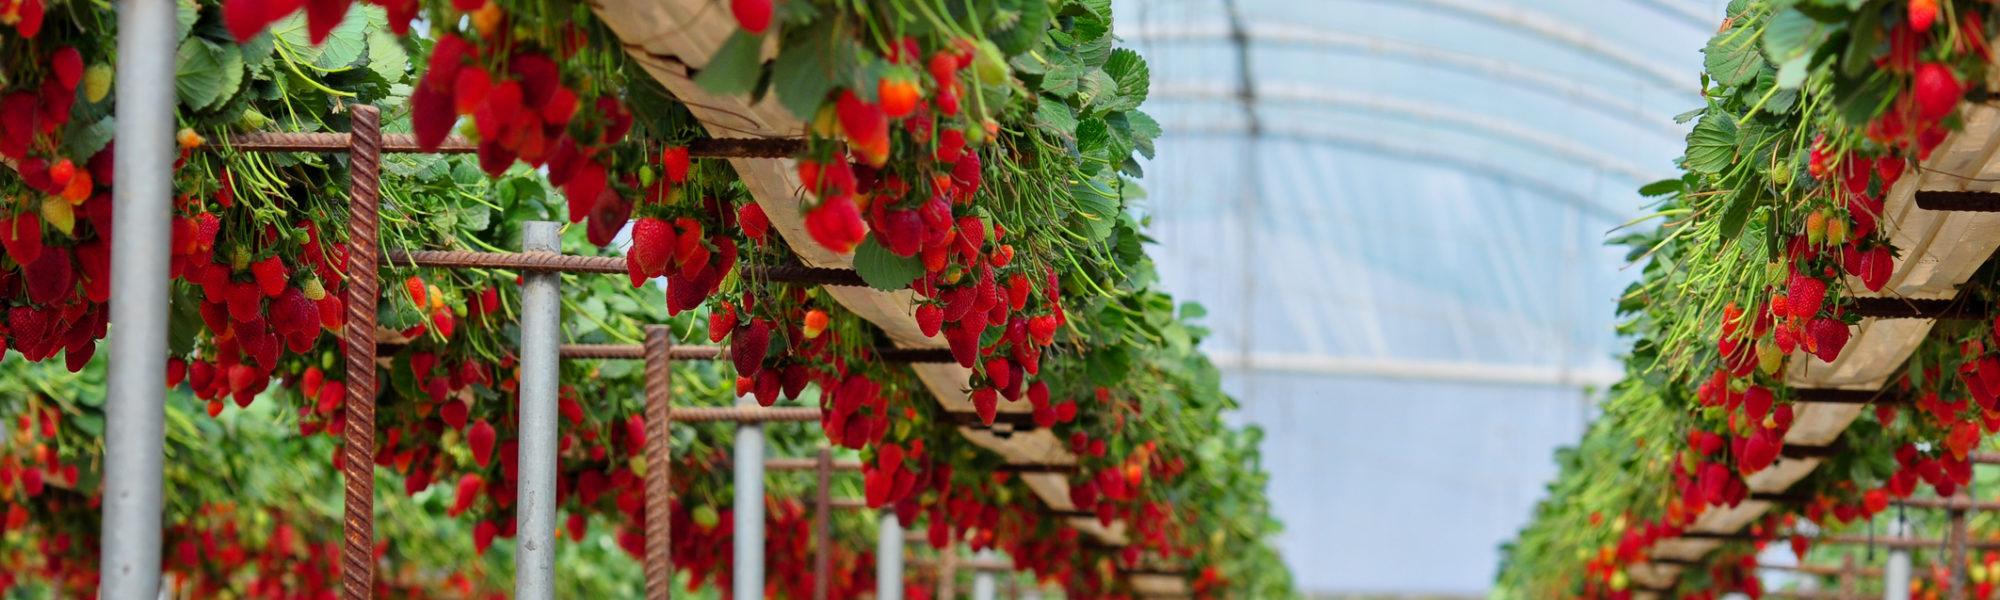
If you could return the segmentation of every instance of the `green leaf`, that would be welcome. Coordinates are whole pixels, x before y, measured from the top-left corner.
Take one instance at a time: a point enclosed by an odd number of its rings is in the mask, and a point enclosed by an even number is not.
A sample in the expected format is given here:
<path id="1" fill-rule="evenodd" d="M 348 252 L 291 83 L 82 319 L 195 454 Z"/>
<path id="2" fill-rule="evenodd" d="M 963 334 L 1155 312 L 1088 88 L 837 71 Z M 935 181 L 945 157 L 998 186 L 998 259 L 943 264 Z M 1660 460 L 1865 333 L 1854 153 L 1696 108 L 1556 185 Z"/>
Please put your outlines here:
<path id="1" fill-rule="evenodd" d="M 381 9 L 372 5 L 357 4 L 348 13 L 343 21 L 333 29 L 318 47 L 318 56 L 313 60 L 313 64 L 323 69 L 338 69 L 355 66 L 368 51 L 368 32 L 371 28 L 377 30 L 386 30 L 386 19 Z"/>
<path id="2" fill-rule="evenodd" d="M 853 45 L 833 35 L 832 19 L 817 23 L 805 30 L 789 33 L 785 51 L 780 53 L 773 65 L 772 84 L 780 103 L 802 120 L 812 120 L 839 78 L 838 73 L 839 65 L 850 64 L 842 58 L 853 54 Z"/>
<path id="3" fill-rule="evenodd" d="M 1840 69 L 1843 74 L 1849 77 L 1861 76 L 1874 66 L 1873 56 L 1882 36 L 1879 25 L 1881 10 L 1864 10 L 1859 12 L 1853 24 L 1849 29 L 1850 37 L 1840 61 Z"/>
<path id="4" fill-rule="evenodd" d="M 1023 54 L 1033 49 L 1048 28 L 1053 15 L 1047 0 L 999 0 L 988 3 L 981 15 L 989 22 L 984 31 L 989 39 L 1007 56 Z"/>
<path id="5" fill-rule="evenodd" d="M 177 41 L 186 40 L 194 25 L 199 21 L 200 13 L 200 6 L 197 0 L 178 0 L 176 3 Z"/>
<path id="6" fill-rule="evenodd" d="M 871 287 L 887 291 L 901 290 L 924 273 L 924 266 L 919 258 L 898 256 L 877 242 L 874 236 L 869 236 L 857 248 L 854 255 L 855 272 Z"/>
<path id="7" fill-rule="evenodd" d="M 1747 31 L 1739 28 L 1725 31 L 1712 38 L 1704 49 L 1704 69 L 1720 85 L 1735 87 L 1751 81 L 1763 66 L 1763 57 L 1753 43 L 1756 37 Z"/>
<path id="8" fill-rule="evenodd" d="M 761 73 L 760 53 L 762 37 L 738 29 L 725 41 L 707 65 L 701 68 L 694 81 L 708 91 L 720 95 L 738 95 L 750 93 L 755 87 Z"/>
<path id="9" fill-rule="evenodd" d="M 1798 56 L 1784 62 L 1777 71 L 1774 85 L 1783 90 L 1797 90 L 1802 86 L 1806 78 L 1809 64 L 1808 56 Z"/>
<path id="10" fill-rule="evenodd" d="M 1119 111 L 1135 109 L 1147 98 L 1150 84 L 1150 76 L 1148 64 L 1135 52 L 1125 48 L 1115 49 L 1103 69 L 1117 84 L 1117 98 L 1100 104 L 1098 109 L 1108 111 Z"/>
<path id="11" fill-rule="evenodd" d="M 1067 104 L 1055 99 L 1044 97 L 1038 104 L 1034 123 L 1036 127 L 1053 136 L 1067 140 L 1073 139 L 1078 123 L 1076 118 Z"/>
<path id="12" fill-rule="evenodd" d="M 240 54 L 233 48 L 225 49 L 199 38 L 195 38 L 182 43 L 178 52 L 175 87 L 179 101 L 190 109 L 197 110 L 205 108 L 234 93 L 242 78 L 242 62 Z"/>
<path id="13" fill-rule="evenodd" d="M 1076 202 L 1077 216 L 1089 230 L 1089 237 L 1092 242 L 1100 242 L 1108 237 L 1117 221 L 1116 217 L 1119 210 L 1118 196 L 1112 189 L 1097 180 L 1084 180 L 1072 185 L 1072 195 Z"/>
<path id="14" fill-rule="evenodd" d="M 1704 115 L 1689 135 L 1686 156 L 1686 168 L 1691 171 L 1709 174 L 1719 173 L 1734 161 L 1737 141 L 1737 124 L 1732 116 L 1718 112 Z"/>
<path id="15" fill-rule="evenodd" d="M 1765 28 L 1762 37 L 1765 56 L 1772 63 L 1781 64 L 1810 55 L 1831 32 L 1831 27 L 1794 8 L 1781 11 L 1771 18 Z"/>
<path id="16" fill-rule="evenodd" d="M 385 81 L 391 83 L 403 82 L 408 76 L 409 57 L 407 52 L 393 35 L 388 33 L 386 29 L 374 29 L 369 32 L 367 40 L 368 66 Z"/>
<path id="17" fill-rule="evenodd" d="M 1680 192 L 1684 183 L 1678 178 L 1673 178 L 1656 181 L 1642 186 L 1638 191 L 1643 197 L 1659 197 Z"/>
<path id="18" fill-rule="evenodd" d="M 1754 190 L 1744 190 L 1730 197 L 1729 203 L 1722 214 L 1719 224 L 1720 239 L 1727 240 L 1735 239 L 1741 232 L 1751 211 L 1758 202 L 1761 194 Z"/>
<path id="19" fill-rule="evenodd" d="M 115 132 L 114 117 L 106 116 L 95 122 L 85 126 L 71 128 L 64 142 L 64 155 L 74 157 L 89 157 L 101 150 L 112 140 Z"/>

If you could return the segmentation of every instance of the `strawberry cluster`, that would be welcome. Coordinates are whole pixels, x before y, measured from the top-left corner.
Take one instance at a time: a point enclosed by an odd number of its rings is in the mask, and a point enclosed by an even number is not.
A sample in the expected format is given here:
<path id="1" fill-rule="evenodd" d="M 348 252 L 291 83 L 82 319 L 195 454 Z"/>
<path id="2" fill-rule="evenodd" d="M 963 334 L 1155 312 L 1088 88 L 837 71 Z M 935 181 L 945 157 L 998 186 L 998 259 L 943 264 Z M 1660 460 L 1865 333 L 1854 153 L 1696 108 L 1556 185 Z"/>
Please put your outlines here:
<path id="1" fill-rule="evenodd" d="M 43 0 L 0 0 L 0 26 L 8 26 L 15 29 L 16 34 L 26 39 L 34 39 L 38 37 L 43 25 L 46 8 Z"/>
<path id="2" fill-rule="evenodd" d="M 27 77 L 19 81 L 33 87 L 0 94 L 0 164 L 10 164 L 29 194 L 0 202 L 0 247 L 6 250 L 0 264 L 0 306 L 6 307 L 4 322 L 0 322 L 0 353 L 10 346 L 32 361 L 44 360 L 63 350 L 69 368 L 77 370 L 89 361 L 106 328 L 106 305 L 110 292 L 110 240 L 112 203 L 107 187 L 96 183 L 111 181 L 113 162 L 109 146 L 81 159 L 82 166 L 52 151 L 63 146 L 65 127 L 87 76 L 84 58 L 76 48 L 62 46 L 51 52 L 39 82 Z"/>

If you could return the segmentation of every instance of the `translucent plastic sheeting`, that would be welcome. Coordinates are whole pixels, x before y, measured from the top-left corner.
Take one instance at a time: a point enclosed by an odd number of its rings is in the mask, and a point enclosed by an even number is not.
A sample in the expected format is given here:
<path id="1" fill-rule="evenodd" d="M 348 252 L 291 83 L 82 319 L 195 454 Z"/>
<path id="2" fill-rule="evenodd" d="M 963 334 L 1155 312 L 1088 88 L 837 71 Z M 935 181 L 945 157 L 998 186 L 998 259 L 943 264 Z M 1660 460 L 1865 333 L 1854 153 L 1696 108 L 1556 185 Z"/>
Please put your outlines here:
<path id="1" fill-rule="evenodd" d="M 1721 19 L 1720 0 L 1237 0 L 1236 23 L 1223 0 L 1117 0 L 1118 34 L 1148 58 L 1153 92 L 1145 107 L 1166 128 L 1154 160 L 1143 163 L 1153 248 L 1165 285 L 1181 299 L 1204 304 L 1213 334 L 1203 347 L 1226 369 L 1224 385 L 1246 404 L 1238 418 L 1264 428 L 1273 502 L 1287 529 L 1278 542 L 1304 591 L 1478 594 L 1490 585 L 1500 546 L 1524 523 L 1554 471 L 1552 452 L 1579 439 L 1595 386 L 1618 377 L 1615 299 L 1638 274 L 1606 240 L 1614 228 L 1647 212 L 1637 186 L 1674 175 L 1686 128 L 1672 116 L 1699 106 L 1700 49 Z M 1254 111 L 1245 109 L 1235 34 L 1246 38 Z"/>

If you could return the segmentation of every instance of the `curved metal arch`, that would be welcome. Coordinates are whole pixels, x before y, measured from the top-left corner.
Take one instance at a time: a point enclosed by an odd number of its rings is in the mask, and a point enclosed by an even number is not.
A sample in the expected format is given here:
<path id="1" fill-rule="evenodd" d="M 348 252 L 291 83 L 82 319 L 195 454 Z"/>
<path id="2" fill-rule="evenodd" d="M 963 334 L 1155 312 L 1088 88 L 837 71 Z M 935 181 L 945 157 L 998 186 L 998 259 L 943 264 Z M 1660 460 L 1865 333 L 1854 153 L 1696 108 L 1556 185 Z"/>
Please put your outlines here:
<path id="1" fill-rule="evenodd" d="M 1685 134 L 1685 128 L 1663 115 L 1624 98 L 1549 72 L 1510 61 L 1451 51 L 1370 35 L 1319 30 L 1291 24 L 1261 23 L 1248 26 L 1248 37 L 1251 41 L 1298 45 L 1361 53 L 1403 60 L 1425 66 L 1442 66 L 1530 91 L 1568 100 L 1582 107 L 1650 129 L 1661 134 L 1678 138 Z M 1228 25 L 1217 23 L 1182 25 L 1146 25 L 1119 31 L 1121 37 L 1145 41 L 1216 41 L 1233 39 Z"/>
<path id="2" fill-rule="evenodd" d="M 1522 174 L 1507 165 L 1440 151 L 1427 145 L 1389 141 L 1370 136 L 1268 123 L 1260 135 L 1265 139 L 1275 139 L 1306 143 L 1323 143 L 1432 163 L 1446 163 L 1487 177 L 1543 192 L 1551 198 L 1576 208 L 1593 219 L 1614 224 L 1623 222 L 1632 216 L 1629 212 L 1605 205 L 1556 181 Z M 1210 136 L 1244 135 L 1249 132 L 1239 124 L 1203 124 L 1188 126 L 1177 125 L 1168 128 L 1169 135 Z"/>
<path id="3" fill-rule="evenodd" d="M 1634 0 L 1641 4 L 1652 6 L 1693 26 L 1706 27 L 1716 27 L 1721 21 L 1720 16 L 1702 8 L 1681 0 Z"/>
<path id="4" fill-rule="evenodd" d="M 1650 172 L 1632 163 L 1606 158 L 1603 153 L 1582 146 L 1563 138 L 1496 120 L 1487 115 L 1480 115 L 1434 104 L 1415 102 L 1378 95 L 1348 92 L 1322 87 L 1279 84 L 1260 86 L 1257 95 L 1265 102 L 1286 102 L 1356 109 L 1396 115 L 1420 121 L 1435 121 L 1478 131 L 1487 136 L 1521 143 L 1584 166 L 1625 176 L 1636 182 L 1652 181 L 1664 175 Z M 1197 83 L 1183 84 L 1168 83 L 1154 85 L 1153 97 L 1167 99 L 1235 99 L 1236 92 L 1229 86 Z"/>
<path id="5" fill-rule="evenodd" d="M 1583 30 L 1573 27 L 1534 11 L 1514 6 L 1503 6 L 1487 0 L 1369 0 L 1377 2 L 1387 1 L 1398 5 L 1421 4 L 1500 26 L 1533 34 L 1624 66 L 1655 81 L 1665 87 L 1699 92 L 1699 88 L 1688 70 L 1661 64 L 1630 52 L 1616 44 L 1609 43 Z"/>

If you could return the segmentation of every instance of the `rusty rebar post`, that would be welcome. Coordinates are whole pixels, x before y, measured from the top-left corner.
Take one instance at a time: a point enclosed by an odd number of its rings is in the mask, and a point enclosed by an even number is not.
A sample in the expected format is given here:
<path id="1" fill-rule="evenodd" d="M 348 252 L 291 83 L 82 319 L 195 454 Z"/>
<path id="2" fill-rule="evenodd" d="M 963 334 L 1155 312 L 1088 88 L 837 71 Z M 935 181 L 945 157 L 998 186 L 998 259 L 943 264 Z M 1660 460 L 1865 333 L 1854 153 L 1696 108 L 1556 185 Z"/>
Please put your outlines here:
<path id="1" fill-rule="evenodd" d="M 378 108 L 352 104 L 349 143 L 350 162 L 346 320 L 344 332 L 346 397 L 343 427 L 343 472 L 345 481 L 344 538 L 341 567 L 343 599 L 358 600 L 372 597 L 374 557 L 373 530 L 373 449 L 375 422 L 375 335 L 378 294 L 378 225 L 381 139 Z"/>
<path id="2" fill-rule="evenodd" d="M 1965 510 L 1951 510 L 1948 537 L 1949 582 L 1947 599 L 1958 600 L 1966 599 L 1967 555 L 1967 516 Z M 1969 503 L 1972 499 L 1962 493 L 1955 498 L 1963 497 Z"/>
<path id="3" fill-rule="evenodd" d="M 832 469 L 832 457 L 830 448 L 822 446 L 819 450 L 815 468 L 817 479 L 814 520 L 815 550 L 814 585 L 813 600 L 828 600 L 830 592 L 831 562 L 831 518 L 832 502 L 830 489 Z"/>
<path id="4" fill-rule="evenodd" d="M 646 327 L 645 350 L 645 404 L 647 469 L 645 478 L 646 558 L 645 564 L 646 596 L 649 600 L 663 600 L 671 597 L 673 582 L 671 543 L 671 385 L 672 339 L 670 329 L 664 325 L 651 325 Z"/>

